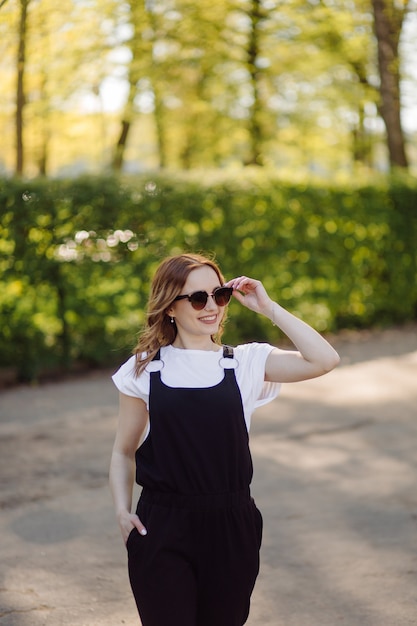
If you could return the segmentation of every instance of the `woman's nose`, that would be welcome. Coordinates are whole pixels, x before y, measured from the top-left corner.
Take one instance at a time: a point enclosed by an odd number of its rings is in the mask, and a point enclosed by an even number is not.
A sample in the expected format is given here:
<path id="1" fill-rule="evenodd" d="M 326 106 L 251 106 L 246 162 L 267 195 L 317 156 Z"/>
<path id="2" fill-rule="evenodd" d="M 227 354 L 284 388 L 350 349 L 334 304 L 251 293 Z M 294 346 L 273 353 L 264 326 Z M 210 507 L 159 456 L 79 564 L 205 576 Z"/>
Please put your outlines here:
<path id="1" fill-rule="evenodd" d="M 213 295 L 209 295 L 205 308 L 206 310 L 210 310 L 217 309 L 217 305 L 214 299 Z"/>

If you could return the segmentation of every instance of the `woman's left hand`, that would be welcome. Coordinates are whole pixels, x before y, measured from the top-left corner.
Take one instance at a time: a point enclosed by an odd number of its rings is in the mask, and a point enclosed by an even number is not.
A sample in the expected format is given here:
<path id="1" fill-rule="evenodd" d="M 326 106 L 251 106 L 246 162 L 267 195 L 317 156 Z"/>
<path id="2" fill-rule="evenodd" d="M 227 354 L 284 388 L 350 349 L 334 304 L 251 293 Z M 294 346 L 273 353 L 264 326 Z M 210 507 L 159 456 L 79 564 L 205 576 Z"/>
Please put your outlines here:
<path id="1" fill-rule="evenodd" d="M 265 289 L 261 281 L 250 278 L 251 277 L 241 276 L 228 281 L 225 286 L 234 288 L 233 295 L 238 301 L 249 309 L 261 314 L 268 315 L 268 312 L 271 308 L 272 302 Z"/>

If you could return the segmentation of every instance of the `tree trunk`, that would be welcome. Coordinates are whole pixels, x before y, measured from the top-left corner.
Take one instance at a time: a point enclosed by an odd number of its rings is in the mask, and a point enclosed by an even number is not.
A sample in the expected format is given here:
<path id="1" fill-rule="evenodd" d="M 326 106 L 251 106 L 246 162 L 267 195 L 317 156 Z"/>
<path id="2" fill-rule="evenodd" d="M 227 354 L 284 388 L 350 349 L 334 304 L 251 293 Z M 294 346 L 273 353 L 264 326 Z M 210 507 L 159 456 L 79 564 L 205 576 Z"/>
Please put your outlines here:
<path id="1" fill-rule="evenodd" d="M 129 90 L 123 113 L 119 138 L 115 148 L 112 163 L 112 167 L 116 172 L 122 171 L 127 143 L 130 131 L 136 114 L 135 109 L 135 99 L 137 95 L 137 87 L 141 74 L 143 52 L 142 43 L 142 37 L 141 33 L 144 26 L 144 16 L 142 3 L 137 3 L 136 0 L 129 0 L 128 4 L 130 11 L 130 24 L 134 33 L 128 44 L 131 53 L 131 57 L 128 76 Z"/>
<path id="2" fill-rule="evenodd" d="M 372 145 L 371 138 L 365 127 L 365 110 L 362 102 L 358 102 L 357 109 L 358 121 L 352 130 L 353 146 L 353 159 L 355 163 L 360 163 L 369 167 L 372 167 Z"/>
<path id="3" fill-rule="evenodd" d="M 38 172 L 40 176 L 47 176 L 49 168 L 49 159 L 50 137 L 49 128 L 43 128 L 38 163 Z"/>
<path id="4" fill-rule="evenodd" d="M 154 118 L 158 155 L 158 164 L 159 168 L 165 168 L 167 164 L 167 145 L 165 127 L 165 109 L 163 101 L 162 92 L 160 85 L 161 73 L 158 69 L 157 63 L 153 58 L 152 65 L 154 70 L 153 75 L 151 80 L 154 99 Z M 158 22 L 158 17 L 154 9 L 153 2 L 152 6 L 148 2 L 148 9 L 147 13 L 150 25 L 154 35 L 151 42 L 152 51 L 157 40 L 157 33 L 160 32 L 160 26 Z M 153 56 L 151 51 L 151 58 Z"/>
<path id="5" fill-rule="evenodd" d="M 38 164 L 38 171 L 40 176 L 47 176 L 48 172 L 49 156 L 49 151 L 51 135 L 49 123 L 49 107 L 47 89 L 47 76 L 46 72 L 42 72 L 40 88 L 41 100 L 43 103 L 41 107 L 39 116 L 40 130 L 40 140 Z"/>
<path id="6" fill-rule="evenodd" d="M 158 156 L 159 168 L 165 168 L 167 164 L 166 134 L 165 131 L 164 108 L 162 97 L 156 84 L 157 76 L 154 81 L 153 89 L 154 97 L 154 116 L 157 140 Z"/>
<path id="7" fill-rule="evenodd" d="M 257 66 L 257 62 L 259 55 L 259 32 L 258 25 L 262 18 L 261 0 L 252 0 L 249 15 L 251 25 L 247 53 L 247 61 L 253 100 L 252 106 L 250 108 L 249 124 L 248 124 L 250 136 L 250 153 L 246 165 L 263 165 L 262 145 L 263 135 L 260 120 L 260 113 L 262 109 L 260 98 L 260 71 Z"/>
<path id="8" fill-rule="evenodd" d="M 123 118 L 121 122 L 121 130 L 118 142 L 117 143 L 112 163 L 112 169 L 119 173 L 122 169 L 124 161 L 124 155 L 127 143 L 127 141 L 132 122 L 131 118 L 127 119 L 126 110 L 125 111 L 124 120 Z"/>
<path id="9" fill-rule="evenodd" d="M 401 122 L 400 75 L 398 48 L 404 14 L 404 10 L 395 8 L 391 0 L 372 0 L 372 4 L 374 16 L 374 26 L 378 51 L 378 63 L 380 79 L 380 112 L 386 128 L 389 157 L 391 167 L 408 168 L 408 163 L 405 148 L 404 135 Z"/>
<path id="10" fill-rule="evenodd" d="M 26 43 L 27 21 L 28 8 L 29 0 L 20 0 L 20 15 L 18 37 L 17 72 L 16 97 L 16 114 L 15 118 L 16 128 L 16 157 L 15 174 L 19 176 L 23 174 L 24 164 L 24 142 L 23 138 L 24 110 L 26 102 L 24 87 L 26 52 Z"/>
<path id="11" fill-rule="evenodd" d="M 129 45 L 132 56 L 129 69 L 129 92 L 122 118 L 120 135 L 116 147 L 112 164 L 113 169 L 119 172 L 122 168 L 129 134 L 136 115 L 135 100 L 138 90 L 138 82 L 142 76 L 152 75 L 152 86 L 154 97 L 154 116 L 156 129 L 159 158 L 159 166 L 164 167 L 166 160 L 165 137 L 163 119 L 163 104 L 158 92 L 158 75 L 155 71 L 155 62 L 152 56 L 152 52 L 158 28 L 157 19 L 154 13 L 153 3 L 149 1 L 143 6 L 135 0 L 129 0 L 131 26 L 133 30 L 133 35 Z M 142 31 L 149 25 L 153 33 L 153 37 L 144 41 Z M 146 71 L 152 68 L 152 72 Z"/>

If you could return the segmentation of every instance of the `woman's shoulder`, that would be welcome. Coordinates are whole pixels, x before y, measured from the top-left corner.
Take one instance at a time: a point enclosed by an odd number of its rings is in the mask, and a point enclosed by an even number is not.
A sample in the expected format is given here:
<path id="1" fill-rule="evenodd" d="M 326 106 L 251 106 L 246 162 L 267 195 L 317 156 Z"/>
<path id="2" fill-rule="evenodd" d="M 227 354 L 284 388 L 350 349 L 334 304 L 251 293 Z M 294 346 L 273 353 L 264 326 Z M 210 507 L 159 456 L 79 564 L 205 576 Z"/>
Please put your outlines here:
<path id="1" fill-rule="evenodd" d="M 254 374 L 258 371 L 264 373 L 266 361 L 270 353 L 275 347 L 265 342 L 249 342 L 247 343 L 237 345 L 234 350 L 234 356 L 238 362 L 241 370 Z"/>
<path id="2" fill-rule="evenodd" d="M 133 375 L 136 365 L 136 356 L 132 355 L 121 365 L 117 371 L 124 375 L 130 374 L 132 373 Z"/>
<path id="3" fill-rule="evenodd" d="M 274 347 L 268 343 L 264 342 L 247 342 L 249 343 L 239 344 L 233 349 L 236 354 L 240 354 L 246 356 L 253 356 L 257 354 L 269 354 L 270 351 L 274 349 Z"/>

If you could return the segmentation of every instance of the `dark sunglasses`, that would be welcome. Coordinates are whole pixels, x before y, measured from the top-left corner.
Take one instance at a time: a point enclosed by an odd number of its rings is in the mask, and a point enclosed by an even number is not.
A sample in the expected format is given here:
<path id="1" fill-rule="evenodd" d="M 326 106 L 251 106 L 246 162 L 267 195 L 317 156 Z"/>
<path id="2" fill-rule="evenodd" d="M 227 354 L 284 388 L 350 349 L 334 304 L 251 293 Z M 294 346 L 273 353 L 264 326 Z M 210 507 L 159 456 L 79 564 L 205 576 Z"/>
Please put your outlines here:
<path id="1" fill-rule="evenodd" d="M 197 291 L 189 295 L 180 295 L 176 297 L 174 301 L 176 301 L 184 299 L 188 299 L 192 306 L 196 310 L 200 310 L 204 309 L 207 303 L 209 296 L 212 296 L 218 306 L 224 306 L 228 304 L 231 298 L 233 292 L 233 288 L 229 287 L 219 287 L 214 289 L 213 293 L 209 294 L 205 291 Z"/>

